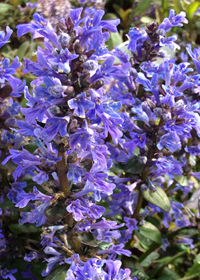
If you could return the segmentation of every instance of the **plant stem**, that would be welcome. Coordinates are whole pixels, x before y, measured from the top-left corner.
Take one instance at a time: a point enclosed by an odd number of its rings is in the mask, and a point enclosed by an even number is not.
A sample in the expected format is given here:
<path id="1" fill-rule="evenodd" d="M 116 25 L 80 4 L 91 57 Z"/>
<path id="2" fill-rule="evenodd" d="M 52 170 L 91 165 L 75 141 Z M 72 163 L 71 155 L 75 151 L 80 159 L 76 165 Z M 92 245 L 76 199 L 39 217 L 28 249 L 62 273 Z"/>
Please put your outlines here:
<path id="1" fill-rule="evenodd" d="M 186 252 L 187 254 L 187 250 L 180 252 L 175 255 L 172 257 L 167 261 L 160 267 L 159 266 L 158 270 L 154 271 L 156 272 L 152 274 L 151 277 L 154 277 L 159 273 L 167 266 L 171 263 L 178 258 L 182 257 Z"/>
<path id="2" fill-rule="evenodd" d="M 157 269 L 159 270 L 154 271 L 156 272 L 151 275 L 152 279 L 154 277 L 159 273 L 167 266 L 174 261 L 179 258 L 186 254 L 188 251 L 186 250 L 181 252 L 180 252 L 175 255 L 172 257 L 167 261 L 159 268 Z M 200 245 L 200 243 L 198 243 L 193 247 L 198 248 Z M 184 279 L 183 277 L 182 279 Z M 188 279 L 190 279 L 189 277 Z"/>
<path id="3" fill-rule="evenodd" d="M 3 182 L 5 186 L 9 186 L 9 183 L 6 172 L 4 169 L 0 168 Z"/>
<path id="4" fill-rule="evenodd" d="M 169 193 L 174 187 L 175 189 L 175 187 L 177 183 L 175 180 L 174 181 L 165 191 L 165 193 Z"/>
<path id="5" fill-rule="evenodd" d="M 133 217 L 134 218 L 136 218 L 138 215 L 140 211 L 142 205 L 143 199 L 142 193 L 140 190 L 139 192 L 137 205 L 134 212 Z"/>
<path id="6" fill-rule="evenodd" d="M 200 274 L 198 271 L 198 273 L 188 276 L 178 279 L 179 280 L 188 280 L 198 277 L 199 280 L 199 276 Z"/>
<path id="7" fill-rule="evenodd" d="M 65 153 L 58 152 L 58 156 L 62 156 L 62 158 L 57 164 L 57 173 L 59 180 L 61 188 L 61 189 L 64 193 L 67 198 L 70 192 L 67 178 L 66 174 L 65 165 Z"/>

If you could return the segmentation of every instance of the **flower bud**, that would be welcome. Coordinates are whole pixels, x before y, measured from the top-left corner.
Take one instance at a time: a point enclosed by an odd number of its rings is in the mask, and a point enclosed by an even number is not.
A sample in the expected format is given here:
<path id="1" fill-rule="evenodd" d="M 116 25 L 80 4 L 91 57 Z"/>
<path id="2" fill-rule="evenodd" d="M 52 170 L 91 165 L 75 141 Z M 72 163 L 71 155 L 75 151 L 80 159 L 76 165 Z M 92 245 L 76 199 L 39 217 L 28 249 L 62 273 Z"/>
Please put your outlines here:
<path id="1" fill-rule="evenodd" d="M 71 39 L 71 38 L 68 34 L 64 33 L 61 33 L 58 38 L 58 42 L 63 46 L 67 46 L 69 43 Z"/>
<path id="2" fill-rule="evenodd" d="M 82 66 L 87 70 L 92 71 L 96 70 L 98 66 L 98 65 L 97 61 L 92 60 L 88 60 L 84 62 Z"/>

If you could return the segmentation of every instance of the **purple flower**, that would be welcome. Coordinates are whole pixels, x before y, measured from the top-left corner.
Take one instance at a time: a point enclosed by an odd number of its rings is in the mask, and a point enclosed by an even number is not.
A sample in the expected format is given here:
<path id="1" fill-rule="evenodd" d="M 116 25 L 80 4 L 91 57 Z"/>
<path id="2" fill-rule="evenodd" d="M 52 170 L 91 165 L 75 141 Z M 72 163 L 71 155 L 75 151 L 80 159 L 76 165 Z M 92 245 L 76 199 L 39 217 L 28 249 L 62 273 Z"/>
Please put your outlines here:
<path id="1" fill-rule="evenodd" d="M 171 50 L 175 51 L 176 49 L 180 49 L 180 46 L 177 44 L 173 42 L 177 40 L 177 35 L 174 35 L 167 38 L 165 37 L 161 37 L 160 40 L 159 45 L 162 46 L 168 46 Z"/>
<path id="2" fill-rule="evenodd" d="M 69 213 L 73 213 L 73 216 L 76 221 L 79 221 L 85 218 L 87 216 L 83 216 L 86 215 L 89 209 L 87 208 L 89 207 L 83 207 L 85 206 L 81 205 L 81 202 L 78 198 L 77 200 L 73 202 L 69 205 L 66 207 L 68 208 L 66 208 Z"/>
<path id="3" fill-rule="evenodd" d="M 74 133 L 75 134 L 70 135 L 70 139 L 69 144 L 72 149 L 74 149 L 78 143 L 79 145 L 80 143 L 81 148 L 84 149 L 86 148 L 88 143 L 89 143 L 90 137 L 90 132 L 89 134 L 88 130 L 84 129 L 81 129 Z"/>
<path id="4" fill-rule="evenodd" d="M 63 259 L 63 256 L 59 254 L 60 255 L 58 255 L 54 257 L 48 258 L 50 259 L 46 259 L 44 260 L 48 262 L 47 266 L 45 270 L 43 270 L 41 275 L 43 276 L 47 276 L 49 274 L 56 263 L 60 263 Z"/>
<path id="5" fill-rule="evenodd" d="M 152 77 L 151 82 L 145 77 L 143 73 L 138 73 L 138 77 L 136 78 L 136 82 L 142 84 L 144 87 L 145 91 L 149 91 L 152 92 L 155 97 L 156 101 L 159 106 L 160 102 L 159 98 L 158 81 L 158 74 L 154 73 Z"/>
<path id="6" fill-rule="evenodd" d="M 121 125 L 123 122 L 121 118 L 112 117 L 105 113 L 103 113 L 100 117 L 104 124 L 104 137 L 106 138 L 108 136 L 108 132 L 109 132 L 112 138 L 114 144 L 118 144 L 119 139 L 121 138 L 123 134 L 119 129 L 117 126 L 117 125 Z"/>
<path id="7" fill-rule="evenodd" d="M 162 238 L 162 240 L 163 250 L 166 251 L 166 250 L 169 245 L 168 239 L 166 238 Z"/>
<path id="8" fill-rule="evenodd" d="M 188 238 L 184 237 L 186 238 L 181 238 L 181 239 L 176 241 L 175 243 L 180 244 L 185 244 L 190 245 L 190 249 L 194 249 L 193 240 L 190 238 Z"/>
<path id="9" fill-rule="evenodd" d="M 2 270 L 1 271 L 1 275 L 3 279 L 8 279 L 9 278 L 11 280 L 16 280 L 16 279 L 12 274 L 17 272 L 18 270 L 17 269 L 9 270 L 6 268 Z"/>
<path id="10" fill-rule="evenodd" d="M 103 32 L 103 33 L 99 30 L 94 32 L 92 39 L 88 39 L 88 50 L 95 50 L 95 52 L 91 57 L 90 59 L 97 58 L 95 57 L 104 56 L 107 52 L 108 54 L 108 49 L 106 48 L 104 43 L 110 38 L 109 32 Z"/>
<path id="11" fill-rule="evenodd" d="M 192 59 L 194 63 L 197 70 L 197 73 L 200 74 L 200 47 L 197 49 L 195 48 L 192 53 L 192 48 L 190 44 L 186 49 L 188 53 Z"/>
<path id="12" fill-rule="evenodd" d="M 20 67 L 21 63 L 19 62 L 18 61 L 18 57 L 15 57 L 11 65 L 9 67 L 9 62 L 11 61 L 7 58 L 5 58 L 1 64 L 0 71 L 0 81 L 3 85 L 4 84 L 6 79 L 10 84 L 13 87 L 11 88 L 16 88 L 16 85 L 21 83 L 22 82 L 18 79 L 12 76 L 16 71 L 16 69 Z"/>
<path id="13" fill-rule="evenodd" d="M 100 218 L 102 216 L 106 209 L 102 206 L 100 206 L 93 204 L 94 205 L 90 206 L 88 213 L 87 212 L 88 217 L 95 220 Z"/>
<path id="14" fill-rule="evenodd" d="M 109 229 L 97 229 L 95 230 L 91 233 L 95 236 L 96 240 L 108 243 L 111 243 L 113 240 L 113 238 L 118 239 L 121 235 L 119 230 L 112 230 L 112 231 Z"/>
<path id="15" fill-rule="evenodd" d="M 108 30 L 112 32 L 117 32 L 117 28 L 116 27 L 120 22 L 120 20 L 119 19 L 109 20 L 101 20 L 105 12 L 102 10 L 96 10 L 92 17 L 90 17 L 88 16 L 85 21 L 85 24 L 83 28 L 83 32 L 81 37 L 80 44 L 82 45 L 86 42 L 88 38 L 94 34 L 94 32 L 99 30 L 104 29 Z"/>
<path id="16" fill-rule="evenodd" d="M 44 194 L 37 190 L 37 189 L 34 185 L 33 189 L 33 193 L 29 193 L 23 192 L 22 194 L 22 192 L 18 195 L 21 197 L 21 201 L 20 201 L 14 206 L 21 208 L 25 207 L 29 202 L 31 200 L 40 200 L 49 202 L 52 198 L 51 196 L 48 196 Z"/>
<path id="17" fill-rule="evenodd" d="M 68 116 L 61 118 L 62 117 L 58 117 L 48 118 L 48 120 L 46 122 L 46 124 L 52 124 L 49 126 L 46 125 L 44 129 L 40 132 L 41 134 L 41 139 L 42 137 L 45 141 L 50 142 L 58 133 L 59 132 L 61 137 L 64 137 L 67 133 L 67 125 L 70 118 L 68 117 L 70 116 Z"/>
<path id="18" fill-rule="evenodd" d="M 183 11 L 176 15 L 175 16 L 175 12 L 172 8 L 169 13 L 169 18 L 165 18 L 161 24 L 160 23 L 159 29 L 163 29 L 165 31 L 163 32 L 168 32 L 171 28 L 177 26 L 181 27 L 184 25 L 181 23 L 188 23 L 188 20 L 186 18 L 186 13 L 184 12 Z"/>
<path id="19" fill-rule="evenodd" d="M 96 104 L 91 101 L 86 97 L 86 93 L 81 93 L 76 98 L 68 100 L 68 104 L 71 109 L 74 109 L 74 114 L 75 114 L 82 118 L 85 118 L 85 110 L 89 110 L 94 108 Z"/>
<path id="20" fill-rule="evenodd" d="M 80 265 L 84 265 L 84 264 L 80 259 L 79 255 L 77 254 L 72 255 L 70 258 L 65 259 L 65 262 L 68 264 L 70 264 L 70 269 L 67 271 L 71 270 L 76 271 L 79 266 L 80 268 Z M 71 280 L 74 278 L 70 279 L 72 278 L 69 279 Z"/>
<path id="21" fill-rule="evenodd" d="M 38 257 L 38 254 L 35 252 L 33 251 L 28 254 L 25 254 L 24 260 L 30 262 Z"/>
<path id="22" fill-rule="evenodd" d="M 180 139 L 175 131 L 171 131 L 167 133 L 162 136 L 161 137 L 159 143 L 157 145 L 158 149 L 161 150 L 162 150 L 164 146 L 170 151 L 173 152 L 180 149 L 181 148 L 181 144 Z"/>
<path id="23" fill-rule="evenodd" d="M 13 158 L 12 159 L 13 162 L 18 165 L 14 172 L 13 171 L 13 176 L 16 181 L 17 177 L 20 177 L 22 173 L 22 171 L 30 171 L 34 170 L 36 165 L 40 165 L 40 163 L 41 163 L 39 158 L 31 154 L 26 150 L 25 149 L 21 152 L 13 149 L 8 150 L 10 151 L 11 155 L 6 157 L 3 161 L 2 164 L 3 165 L 7 163 L 9 159 Z"/>
<path id="24" fill-rule="evenodd" d="M 68 179 L 72 180 L 74 184 L 81 182 L 83 173 L 84 173 L 84 170 L 77 165 L 73 164 L 69 164 L 70 169 L 67 174 Z"/>
<path id="25" fill-rule="evenodd" d="M 21 272 L 21 273 L 23 277 L 23 278 L 28 279 L 26 278 L 31 278 L 32 280 L 36 280 L 38 279 L 34 277 L 31 272 L 31 264 L 29 264 L 26 268 L 27 271 L 25 272 Z"/>
<path id="26" fill-rule="evenodd" d="M 133 139 L 128 142 L 124 143 L 123 147 L 128 148 L 131 153 L 132 153 L 138 145 L 140 148 L 144 148 L 145 147 L 146 137 L 146 133 L 140 134 L 132 132 L 130 132 L 130 134 L 131 138 Z"/>
<path id="27" fill-rule="evenodd" d="M 175 97 L 183 95 L 182 91 L 181 93 L 180 90 L 180 89 L 176 87 L 171 87 L 169 88 L 164 85 L 162 85 L 162 87 L 165 91 L 166 95 L 162 98 L 162 103 L 165 103 L 163 104 L 169 103 L 169 104 L 172 108 L 175 104 Z"/>
<path id="28" fill-rule="evenodd" d="M 5 44 L 9 42 L 10 41 L 8 41 L 10 37 L 13 32 L 7 25 L 6 30 L 7 34 L 6 36 L 4 31 L 0 31 L 0 48 L 5 45 Z"/>
<path id="29" fill-rule="evenodd" d="M 57 65 L 58 67 L 58 72 L 61 73 L 63 72 L 68 73 L 71 71 L 69 64 L 70 61 L 75 59 L 80 56 L 76 54 L 71 54 L 71 53 L 66 47 L 64 50 L 62 49 L 59 54 L 55 53 L 58 55 L 54 55 L 55 57 L 56 58 L 49 59 L 49 62 L 53 64 L 51 65 Z"/>
<path id="30" fill-rule="evenodd" d="M 11 94 L 12 97 L 19 97 L 22 95 L 19 93 L 24 93 L 24 90 L 26 85 L 26 81 L 24 81 L 21 83 L 22 84 L 18 86 L 18 84 L 15 84 L 15 88 L 14 86 L 12 93 Z"/>
<path id="31" fill-rule="evenodd" d="M 131 49 L 132 51 L 136 51 L 137 45 L 143 43 L 144 40 L 148 38 L 148 36 L 145 30 L 145 28 L 140 28 L 142 29 L 135 27 L 134 28 L 130 28 L 130 30 L 128 34 L 130 38 L 130 42 L 128 46 L 128 49 Z"/>
<path id="32" fill-rule="evenodd" d="M 8 192 L 7 196 L 11 201 L 12 199 L 12 202 L 16 204 L 17 203 L 21 200 L 20 194 L 22 191 L 22 193 L 24 192 L 23 187 L 24 189 L 27 185 L 27 183 L 25 182 L 15 182 L 11 184 L 12 187 L 10 191 Z"/>
<path id="33" fill-rule="evenodd" d="M 117 66 L 113 65 L 116 57 L 110 56 L 105 61 L 92 77 L 91 77 L 89 81 L 92 83 L 100 79 L 105 78 L 109 79 L 114 78 L 119 79 L 123 76 L 124 76 L 128 75 L 128 71 L 130 67 L 130 63 L 128 62 L 120 66 Z"/>
<path id="34" fill-rule="evenodd" d="M 166 157 L 158 158 L 154 163 L 154 165 L 158 168 L 152 172 L 156 175 L 154 176 L 165 175 L 166 175 L 170 177 L 171 178 L 175 177 L 173 176 L 175 175 L 179 176 L 182 175 L 182 167 L 181 163 L 173 158 L 173 156 L 169 156 L 171 157 Z"/>
<path id="35" fill-rule="evenodd" d="M 84 189 L 80 192 L 74 195 L 74 197 L 79 197 L 92 191 L 97 192 L 102 192 L 108 195 L 112 194 L 115 187 L 116 187 L 115 184 L 107 182 L 105 180 L 108 176 L 107 174 L 103 173 L 89 172 L 91 173 L 86 172 L 85 174 L 85 178 L 87 179 Z M 97 201 L 97 196 L 96 199 Z"/>
<path id="36" fill-rule="evenodd" d="M 126 226 L 131 233 L 133 230 L 137 230 L 139 228 L 136 226 L 138 222 L 136 219 L 132 218 L 124 217 L 124 221 L 126 222 Z"/>
<path id="37" fill-rule="evenodd" d="M 118 256 L 116 255 L 120 255 L 122 254 L 126 256 L 130 257 L 131 253 L 129 250 L 127 250 L 123 249 L 124 245 L 125 244 L 120 244 L 116 245 L 112 244 L 109 248 L 108 250 L 101 250 L 96 253 L 101 254 L 111 254 L 110 259 L 114 259 L 113 260 Z"/>
<path id="38" fill-rule="evenodd" d="M 60 43 L 59 45 L 57 36 L 50 23 L 48 22 L 41 16 L 37 13 L 36 12 L 33 16 L 35 23 L 20 24 L 16 26 L 17 30 L 17 34 L 19 38 L 20 37 L 26 33 L 31 32 L 33 35 L 36 31 L 37 32 L 48 39 L 58 47 L 60 47 Z"/>
<path id="39" fill-rule="evenodd" d="M 85 18 L 80 19 L 83 8 L 81 7 L 82 8 L 73 9 L 69 9 L 70 17 L 75 26 L 74 25 L 74 29 L 77 33 L 78 35 L 79 25 L 84 19 Z"/>

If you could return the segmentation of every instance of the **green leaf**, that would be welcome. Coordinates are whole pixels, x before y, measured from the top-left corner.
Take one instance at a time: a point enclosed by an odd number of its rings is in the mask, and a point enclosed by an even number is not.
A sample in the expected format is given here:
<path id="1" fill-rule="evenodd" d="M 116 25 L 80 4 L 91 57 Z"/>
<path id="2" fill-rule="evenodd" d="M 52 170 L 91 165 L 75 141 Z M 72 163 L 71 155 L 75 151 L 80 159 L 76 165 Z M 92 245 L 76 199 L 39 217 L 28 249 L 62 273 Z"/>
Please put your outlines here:
<path id="1" fill-rule="evenodd" d="M 170 260 L 172 258 L 170 257 L 165 257 L 161 259 L 155 261 L 155 263 L 164 263 Z"/>
<path id="2" fill-rule="evenodd" d="M 160 227 L 160 221 L 156 218 L 152 216 L 148 216 L 146 219 L 146 220 L 155 226 L 159 229 Z"/>
<path id="3" fill-rule="evenodd" d="M 148 239 L 149 239 L 159 244 L 163 243 L 162 242 L 162 240 L 160 232 L 157 227 L 156 227 L 152 224 L 148 222 L 144 222 L 146 223 L 141 227 L 139 227 L 139 232 Z"/>
<path id="4" fill-rule="evenodd" d="M 146 268 L 147 267 L 151 264 L 152 261 L 158 259 L 160 255 L 158 253 L 154 252 L 153 252 L 147 256 L 141 263 L 142 267 Z"/>
<path id="5" fill-rule="evenodd" d="M 17 56 L 19 57 L 19 61 L 20 61 L 24 58 L 27 51 L 30 45 L 30 42 L 29 41 L 25 41 L 19 48 L 17 52 Z"/>
<path id="6" fill-rule="evenodd" d="M 182 277 L 179 276 L 181 275 L 179 275 L 174 271 L 173 270 L 166 267 L 166 269 L 165 267 L 160 277 L 156 278 L 158 280 L 170 280 L 168 279 L 172 280 L 176 280 Z"/>
<path id="7" fill-rule="evenodd" d="M 39 227 L 34 226 L 36 225 L 28 224 L 23 225 L 15 224 L 11 224 L 10 226 L 9 224 L 9 228 L 13 233 L 17 234 L 26 233 L 31 233 L 42 232 L 42 229 Z"/>
<path id="8" fill-rule="evenodd" d="M 167 11 L 168 5 L 169 0 L 162 0 L 162 7 L 165 11 L 166 9 Z"/>
<path id="9" fill-rule="evenodd" d="M 4 3 L 0 3 L 0 14 L 5 14 L 7 11 L 15 9 L 13 8 L 15 7 L 9 4 Z"/>
<path id="10" fill-rule="evenodd" d="M 186 271 L 185 276 L 189 276 L 194 274 L 198 272 L 200 272 L 200 266 L 198 262 L 196 261 L 198 260 L 194 260 L 194 264 L 191 266 L 193 267 L 191 267 Z"/>
<path id="11" fill-rule="evenodd" d="M 142 244 L 143 246 L 143 244 L 148 247 L 150 247 L 150 246 L 153 242 L 151 239 L 147 238 L 138 231 L 135 231 L 135 234 L 139 240 Z"/>
<path id="12" fill-rule="evenodd" d="M 139 16 L 137 15 L 142 15 L 143 13 L 147 11 L 152 1 L 153 0 L 142 0 L 138 2 L 138 4 L 134 10 L 132 14 L 132 17 Z"/>
<path id="13" fill-rule="evenodd" d="M 150 278 L 146 275 L 146 274 L 142 266 L 132 257 L 128 257 L 124 256 L 123 259 L 123 266 L 130 269 L 131 271 L 131 278 L 134 277 L 138 278 L 136 279 L 139 280 L 146 280 Z"/>
<path id="14" fill-rule="evenodd" d="M 196 260 L 199 265 L 200 263 L 200 255 L 199 253 L 196 257 Z"/>
<path id="15" fill-rule="evenodd" d="M 116 46 L 117 46 L 123 43 L 123 42 L 122 38 L 118 32 L 114 33 L 111 33 L 110 37 L 107 42 L 108 49 L 111 50 Z"/>
<path id="16" fill-rule="evenodd" d="M 176 13 L 180 13 L 184 8 L 182 4 L 183 4 L 181 0 L 173 0 L 174 8 L 176 12 Z"/>
<path id="17" fill-rule="evenodd" d="M 10 200 L 7 198 L 5 198 L 3 203 L 0 204 L 0 208 L 7 210 L 12 209 L 16 208 L 15 207 L 11 200 Z"/>
<path id="18" fill-rule="evenodd" d="M 34 276 L 35 276 L 37 280 L 41 280 L 45 278 L 41 276 L 42 271 L 46 269 L 46 263 L 39 262 L 35 263 L 32 262 L 31 267 L 31 272 L 33 275 Z"/>
<path id="19" fill-rule="evenodd" d="M 25 149 L 31 153 L 32 153 L 38 148 L 37 145 L 36 145 L 32 143 L 29 144 L 24 146 L 24 150 Z"/>
<path id="20" fill-rule="evenodd" d="M 65 264 L 63 265 L 61 265 L 58 267 L 46 277 L 45 276 L 44 280 L 65 280 L 67 271 L 69 267 L 69 265 Z"/>
<path id="21" fill-rule="evenodd" d="M 200 6 L 200 2 L 195 2 L 191 3 L 187 8 L 186 11 L 187 17 L 189 20 L 190 22 L 193 18 L 193 15 L 199 7 Z"/>
<path id="22" fill-rule="evenodd" d="M 144 198 L 151 203 L 159 207 L 165 211 L 168 212 L 171 210 L 171 206 L 170 201 L 168 197 L 162 188 L 158 186 L 155 186 L 156 191 L 154 192 L 150 192 L 149 190 L 145 191 L 142 192 Z"/>
<path id="23" fill-rule="evenodd" d="M 106 13 L 103 18 L 103 20 L 109 20 L 113 19 L 117 19 L 119 18 L 115 15 L 117 14 L 111 13 Z"/>
<path id="24" fill-rule="evenodd" d="M 137 174 L 142 172 L 145 166 L 146 165 L 140 162 L 139 161 L 138 157 L 136 156 L 134 156 L 130 158 L 125 166 L 125 171 L 130 173 Z"/>
<path id="25" fill-rule="evenodd" d="M 197 234 L 197 228 L 192 227 L 190 228 L 185 228 L 179 229 L 179 233 L 180 235 L 184 235 L 193 236 Z"/>
<path id="26" fill-rule="evenodd" d="M 123 10 L 119 5 L 113 4 L 113 8 L 114 8 L 121 18 L 123 22 L 123 26 L 125 23 L 127 29 L 127 26 L 128 28 L 130 18 L 130 14 L 132 11 L 132 9 Z"/>

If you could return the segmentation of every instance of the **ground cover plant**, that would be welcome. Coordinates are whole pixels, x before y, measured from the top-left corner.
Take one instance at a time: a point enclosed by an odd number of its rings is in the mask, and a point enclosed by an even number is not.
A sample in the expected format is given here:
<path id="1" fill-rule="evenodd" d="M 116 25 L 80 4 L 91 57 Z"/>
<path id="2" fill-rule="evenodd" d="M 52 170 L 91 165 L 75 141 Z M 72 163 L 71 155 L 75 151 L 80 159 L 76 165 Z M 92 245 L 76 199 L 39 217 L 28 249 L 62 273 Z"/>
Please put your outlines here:
<path id="1" fill-rule="evenodd" d="M 175 52 L 181 48 L 176 41 L 178 36 L 172 32 L 172 28 L 182 27 L 188 23 L 185 12 L 176 13 L 172 8 L 160 24 L 156 21 L 148 23 L 143 27 L 132 27 L 128 32 L 124 50 L 119 46 L 109 49 L 106 44 L 112 33 L 118 32 L 119 19 L 107 20 L 103 18 L 105 11 L 100 9 L 88 12 L 83 7 L 70 9 L 66 17 L 61 19 L 58 26 L 54 29 L 49 21 L 36 12 L 33 16 L 33 21 L 17 25 L 17 35 L 22 38 L 30 32 L 36 40 L 42 41 L 31 59 L 23 58 L 23 74 L 31 80 L 30 84 L 16 76 L 22 69 L 17 56 L 12 62 L 6 57 L 1 56 L 0 75 L 0 136 L 0 177 L 1 181 L 0 196 L 0 279 L 92 280 L 103 279 L 107 280 L 178 279 L 198 279 L 200 272 L 199 236 L 200 124 L 200 50 L 187 44 L 185 52 L 178 57 L 170 58 L 166 50 L 170 49 Z M 5 31 L 0 31 L 0 48 L 5 47 L 9 42 L 13 30 L 7 26 Z"/>

